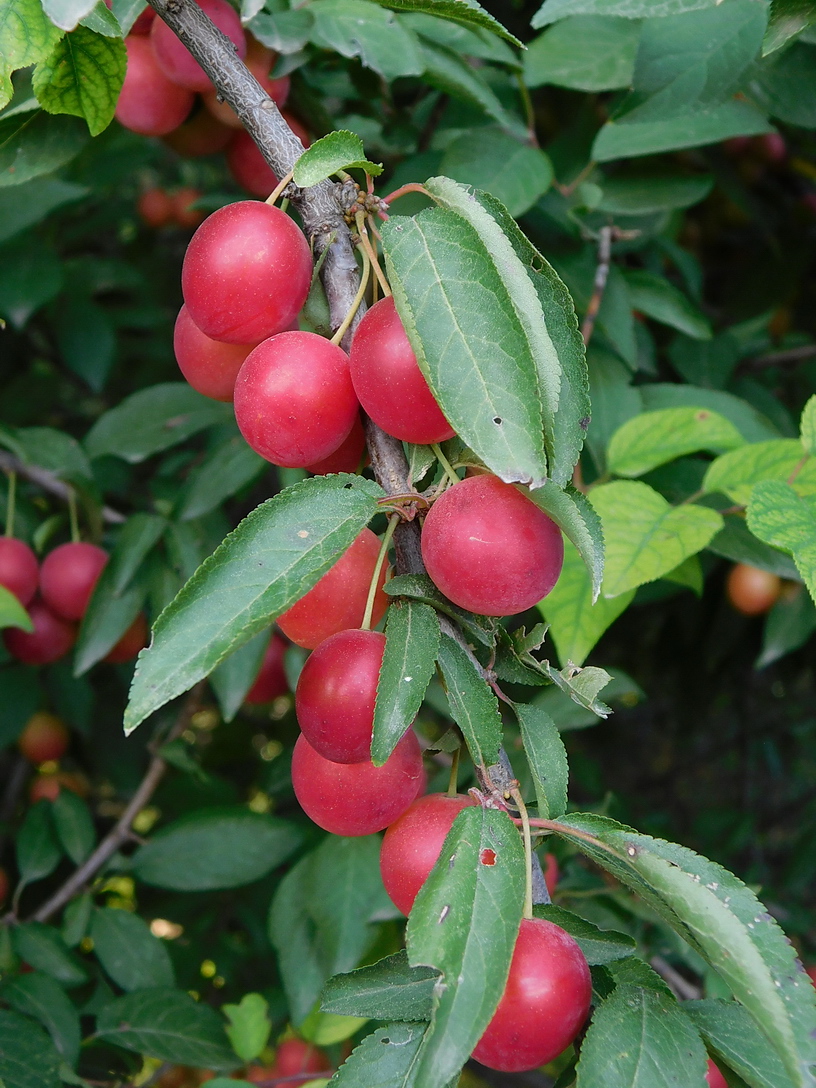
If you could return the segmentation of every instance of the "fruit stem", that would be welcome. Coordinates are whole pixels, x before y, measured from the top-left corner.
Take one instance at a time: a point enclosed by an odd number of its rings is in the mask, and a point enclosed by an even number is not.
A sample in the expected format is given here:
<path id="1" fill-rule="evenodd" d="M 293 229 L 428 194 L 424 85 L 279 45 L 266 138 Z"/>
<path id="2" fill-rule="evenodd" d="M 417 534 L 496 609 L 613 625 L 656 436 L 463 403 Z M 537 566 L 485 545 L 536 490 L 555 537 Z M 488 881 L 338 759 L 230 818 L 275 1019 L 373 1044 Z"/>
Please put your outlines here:
<path id="1" fill-rule="evenodd" d="M 8 473 L 8 489 L 5 528 L 5 536 L 9 537 L 13 536 L 14 528 L 16 497 L 16 482 L 17 476 L 15 471 L 11 470 Z"/>
<path id="2" fill-rule="evenodd" d="M 431 443 L 431 447 L 440 464 L 442 465 L 446 475 L 452 484 L 458 484 L 460 481 L 453 468 L 441 449 L 439 443 Z"/>
<path id="3" fill-rule="evenodd" d="M 519 789 L 517 788 L 510 791 L 512 797 L 518 809 L 522 824 L 525 858 L 525 892 L 523 914 L 524 919 L 531 919 L 533 915 L 532 874 L 532 848 L 529 817 Z"/>
<path id="4" fill-rule="evenodd" d="M 383 203 L 389 204 L 400 197 L 409 193 L 416 192 L 424 195 L 433 201 L 435 199 L 425 187 L 418 183 L 408 183 L 395 190 L 383 199 Z"/>
<path id="5" fill-rule="evenodd" d="M 71 540 L 74 544 L 80 541 L 80 537 L 77 513 L 76 498 L 76 494 L 74 488 L 69 488 L 67 498 L 69 510 Z"/>
<path id="6" fill-rule="evenodd" d="M 448 789 L 447 794 L 450 797 L 456 797 L 458 792 L 458 772 L 461 750 L 461 745 L 455 749 L 452 755 L 452 759 Z"/>
<path id="7" fill-rule="evenodd" d="M 369 279 L 371 267 L 371 262 L 366 250 L 362 247 L 361 252 L 363 260 L 363 266 L 358 289 L 354 299 L 345 318 L 331 339 L 331 344 L 340 345 L 354 318 L 362 302 Z"/>
<path id="8" fill-rule="evenodd" d="M 267 204 L 274 206 L 282 193 L 293 179 L 293 171 L 290 171 L 278 184 L 266 201 Z"/>
<path id="9" fill-rule="evenodd" d="M 365 223 L 365 214 L 361 211 L 356 214 L 355 220 L 360 240 L 360 244 L 367 253 L 381 288 L 385 297 L 390 297 L 392 293 L 390 288 L 379 264 L 378 257 L 371 244 L 368 234 L 368 229 Z"/>
<path id="10" fill-rule="evenodd" d="M 381 570 L 387 554 L 394 531 L 400 519 L 399 515 L 393 514 L 390 519 L 382 541 L 381 546 L 374 569 L 369 589 L 361 630 L 370 630 L 377 587 Z"/>

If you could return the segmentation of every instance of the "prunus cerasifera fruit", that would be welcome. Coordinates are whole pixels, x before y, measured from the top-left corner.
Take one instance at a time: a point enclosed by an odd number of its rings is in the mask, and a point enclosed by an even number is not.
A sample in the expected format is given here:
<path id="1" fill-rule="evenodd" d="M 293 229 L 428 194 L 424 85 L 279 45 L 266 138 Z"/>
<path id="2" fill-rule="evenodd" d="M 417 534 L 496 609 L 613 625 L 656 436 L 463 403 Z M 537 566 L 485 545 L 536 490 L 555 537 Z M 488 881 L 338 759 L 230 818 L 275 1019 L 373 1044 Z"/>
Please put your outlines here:
<path id="1" fill-rule="evenodd" d="M 300 674 L 295 695 L 296 713 L 301 730 L 312 748 L 325 759 L 344 764 L 361 763 L 370 760 L 371 739 L 377 687 L 386 641 L 385 636 L 378 632 L 358 630 L 344 630 L 323 641 L 307 660 Z"/>
<path id="2" fill-rule="evenodd" d="M 473 1058 L 490 1068 L 506 1072 L 519 1072 L 534 1069 L 552 1060 L 574 1040 L 586 1019 L 591 1002 L 592 984 L 587 962 L 576 941 L 561 928 L 545 919 L 522 919 L 505 989 L 492 1019 L 473 1052 Z"/>
<path id="3" fill-rule="evenodd" d="M 29 788 L 29 798 L 32 804 L 40 800 L 55 801 L 62 789 L 67 789 L 81 797 L 88 797 L 89 787 L 87 780 L 80 774 L 64 771 L 56 773 L 40 774 L 34 777 Z"/>
<path id="4" fill-rule="evenodd" d="M 291 641 L 304 648 L 314 649 L 331 636 L 351 628 L 359 628 L 363 620 L 369 588 L 380 549 L 380 541 L 370 529 L 364 529 L 346 551 L 308 593 L 277 619 L 278 626 Z M 383 589 L 386 571 L 384 563 L 379 576 L 371 623 L 374 627 L 383 616 L 388 605 L 388 598 Z"/>
<path id="5" fill-rule="evenodd" d="M 415 798 L 424 781 L 421 751 L 414 730 L 408 730 L 382 768 L 370 763 L 339 764 L 325 759 L 314 750 L 303 736 L 299 737 L 294 749 L 292 765 L 292 782 L 299 803 L 309 817 L 326 831 L 343 836 L 363 836 L 382 830 L 395 820 Z"/>
<path id="6" fill-rule="evenodd" d="M 201 192 L 193 187 L 186 186 L 177 190 L 172 196 L 174 220 L 178 226 L 187 229 L 197 227 L 205 217 L 205 213 L 201 210 L 191 206 L 201 198 Z"/>
<path id="7" fill-rule="evenodd" d="M 277 1048 L 273 1064 L 268 1067 L 253 1066 L 248 1069 L 246 1078 L 250 1083 L 267 1084 L 279 1081 L 287 1088 L 299 1088 L 313 1080 L 320 1074 L 330 1074 L 332 1067 L 328 1057 L 318 1048 L 297 1038 L 291 1038 L 282 1041 Z"/>
<path id="8" fill-rule="evenodd" d="M 429 794 L 415 800 L 401 816 L 388 827 L 382 842 L 380 857 L 380 869 L 385 888 L 392 901 L 404 914 L 408 914 L 420 889 L 427 879 L 441 852 L 444 841 L 458 813 L 475 802 L 469 797 L 440 794 Z"/>
<path id="9" fill-rule="evenodd" d="M 41 711 L 35 713 L 27 722 L 18 740 L 18 747 L 22 755 L 32 763 L 39 764 L 47 761 L 58 760 L 65 754 L 70 742 L 70 733 L 62 720 L 49 712 Z"/>
<path id="10" fill-rule="evenodd" d="M 143 222 L 148 226 L 154 229 L 158 229 L 167 225 L 173 221 L 175 211 L 173 198 L 165 189 L 154 187 L 143 191 L 137 202 L 137 210 Z"/>
<path id="11" fill-rule="evenodd" d="M 461 607 L 483 615 L 504 616 L 521 612 L 535 605 L 552 590 L 561 572 L 564 552 L 563 539 L 559 528 L 535 503 L 516 488 L 491 475 L 479 475 L 465 479 L 444 492 L 434 503 L 425 520 L 422 535 L 422 555 L 429 575 L 442 592 Z"/>
<path id="12" fill-rule="evenodd" d="M 192 319 L 186 305 L 182 305 L 175 324 L 173 344 L 176 360 L 182 373 L 190 385 L 205 396 L 221 401 L 232 401 L 235 383 L 238 373 L 253 345 L 232 344 L 212 339 L 200 330 Z"/>
<path id="13" fill-rule="evenodd" d="M 227 164 L 234 179 L 240 186 L 253 195 L 265 200 L 277 186 L 279 179 L 264 158 L 254 141 L 248 133 L 242 131 L 235 133 L 226 150 Z"/>
<path id="14" fill-rule="evenodd" d="M 712 1060 L 709 1058 L 706 1075 L 706 1082 L 709 1088 L 728 1088 L 728 1084 L 723 1074 Z"/>
<path id="15" fill-rule="evenodd" d="M 261 666 L 252 686 L 245 697 L 245 702 L 252 705 L 267 703 L 287 693 L 289 689 L 288 681 L 284 669 L 284 662 L 286 643 L 277 633 L 273 633 L 265 651 Z"/>
<path id="16" fill-rule="evenodd" d="M 255 344 L 288 327 L 300 312 L 309 290 L 312 271 L 312 259 L 306 239 L 293 220 L 280 210 L 258 201 L 240 201 L 217 210 L 204 221 L 192 237 L 185 256 L 182 271 L 182 292 L 192 318 L 198 328 L 213 339 L 240 344 Z"/>
<path id="17" fill-rule="evenodd" d="M 68 620 L 80 620 L 84 615 L 98 579 L 108 560 L 108 554 L 102 549 L 90 543 L 78 541 L 60 545 L 45 557 L 40 572 L 40 592 L 46 604 L 56 613 Z"/>
<path id="18" fill-rule="evenodd" d="M 551 853 L 547 853 L 545 858 L 544 873 L 545 883 L 550 896 L 553 895 L 559 879 L 559 867 L 556 857 Z"/>
<path id="19" fill-rule="evenodd" d="M 9 877 L 5 868 L 0 867 L 0 904 L 3 904 L 7 898 L 10 887 Z"/>
<path id="20" fill-rule="evenodd" d="M 13 537 L 0 537 L 0 584 L 16 596 L 25 607 L 35 595 L 39 580 L 39 566 L 35 555 L 31 548 L 23 541 Z"/>
<path id="21" fill-rule="evenodd" d="M 312 332 L 292 331 L 270 337 L 249 353 L 235 383 L 234 404 L 237 423 L 248 444 L 264 458 L 279 466 L 305 467 L 332 453 L 349 434 L 360 409 L 350 380 L 347 354 L 328 340 Z"/>
<path id="22" fill-rule="evenodd" d="M 127 51 L 127 68 L 124 83 L 117 102 L 115 112 L 116 119 L 126 128 L 142 135 L 161 136 L 170 133 L 182 123 L 191 111 L 194 99 L 192 92 L 172 82 L 163 72 L 158 65 L 148 37 L 128 36 L 125 43 Z"/>
<path id="23" fill-rule="evenodd" d="M 216 120 L 208 110 L 200 108 L 178 127 L 163 137 L 163 142 L 184 158 L 195 158 L 214 154 L 224 149 L 233 135 L 233 131 Z"/>
<path id="24" fill-rule="evenodd" d="M 363 459 L 365 448 L 365 434 L 359 413 L 348 436 L 335 451 L 319 461 L 307 466 L 309 472 L 316 474 L 327 474 L 343 472 L 357 473 Z"/>
<path id="25" fill-rule="evenodd" d="M 729 602 L 739 612 L 748 616 L 760 615 L 769 611 L 779 598 L 782 586 L 780 577 L 772 573 L 749 565 L 740 563 L 733 566 L 728 575 L 726 583 L 726 591 Z"/>
<path id="26" fill-rule="evenodd" d="M 419 444 L 441 442 L 454 436 L 455 432 L 443 415 L 420 369 L 392 297 L 379 300 L 366 312 L 355 332 L 350 352 L 351 375 L 358 398 L 365 411 L 385 431 L 402 440 Z"/>
<path id="27" fill-rule="evenodd" d="M 76 626 L 55 613 L 38 597 L 29 606 L 28 610 L 33 626 L 33 632 L 27 632 L 17 628 L 6 628 L 3 632 L 3 637 L 6 648 L 13 657 L 27 664 L 34 665 L 48 664 L 65 656 L 73 646 L 76 639 Z"/>
<path id="28" fill-rule="evenodd" d="M 156 18 L 150 28 L 150 39 L 158 64 L 169 80 L 191 91 L 207 91 L 211 86 L 210 79 L 186 47 L 162 19 Z M 226 0 L 199 0 L 199 6 L 212 21 L 235 45 L 238 56 L 243 58 L 247 51 L 247 42 L 238 14 Z"/>

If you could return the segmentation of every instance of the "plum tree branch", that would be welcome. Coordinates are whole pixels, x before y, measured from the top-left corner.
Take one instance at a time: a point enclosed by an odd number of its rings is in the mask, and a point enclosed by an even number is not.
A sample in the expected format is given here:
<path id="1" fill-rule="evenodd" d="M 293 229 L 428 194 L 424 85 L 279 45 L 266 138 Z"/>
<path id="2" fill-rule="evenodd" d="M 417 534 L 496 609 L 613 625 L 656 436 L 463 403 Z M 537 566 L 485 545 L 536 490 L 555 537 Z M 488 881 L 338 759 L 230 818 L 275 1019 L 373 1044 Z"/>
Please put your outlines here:
<path id="1" fill-rule="evenodd" d="M 146 806 L 167 770 L 168 764 L 160 755 L 154 754 L 142 781 L 117 822 L 88 858 L 32 916 L 33 921 L 45 922 L 55 914 L 83 889 L 109 859 L 131 836 L 132 823 L 140 811 Z M 193 716 L 199 708 L 205 682 L 201 680 L 187 695 L 176 720 L 162 743 L 167 743 L 179 737 L 189 725 Z"/>
<path id="2" fill-rule="evenodd" d="M 71 487 L 53 473 L 40 467 L 28 464 L 9 453 L 0 451 L 0 470 L 9 473 L 15 473 L 17 476 L 28 480 L 47 492 L 54 495 L 63 501 L 68 503 Z M 125 522 L 126 518 L 124 514 L 108 506 L 103 506 L 101 512 L 103 519 L 110 524 L 121 524 Z"/>
<path id="3" fill-rule="evenodd" d="M 237 55 L 234 45 L 208 18 L 194 0 L 148 0 L 151 6 L 186 46 L 210 78 L 219 95 L 234 109 L 277 177 L 286 177 L 303 151 L 303 146 L 291 131 L 276 106 Z M 355 302 L 359 286 L 359 272 L 345 215 L 354 192 L 350 187 L 326 181 L 303 190 L 290 183 L 285 193 L 299 213 L 317 259 L 323 259 L 319 274 L 328 300 L 332 329 L 339 329 Z M 381 430 L 371 419 L 365 419 L 366 441 L 375 478 L 388 495 L 405 494 L 409 489 L 409 467 L 401 442 Z M 398 573 L 424 573 L 417 521 L 406 521 L 397 528 L 394 539 Z M 534 874 L 536 901 L 549 901 L 538 859 L 533 856 L 539 872 Z M 356 326 L 366 308 L 362 304 L 348 328 L 342 342 L 347 350 Z M 506 773 L 510 763 L 503 751 L 501 771 Z"/>

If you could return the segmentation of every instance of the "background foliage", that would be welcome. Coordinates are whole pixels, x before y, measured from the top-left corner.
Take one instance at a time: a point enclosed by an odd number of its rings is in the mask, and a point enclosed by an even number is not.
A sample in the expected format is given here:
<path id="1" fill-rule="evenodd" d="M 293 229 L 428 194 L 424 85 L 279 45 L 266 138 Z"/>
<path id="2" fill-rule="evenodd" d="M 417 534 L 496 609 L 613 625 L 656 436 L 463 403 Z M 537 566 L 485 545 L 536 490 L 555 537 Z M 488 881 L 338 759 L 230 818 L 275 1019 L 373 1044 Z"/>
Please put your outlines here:
<path id="1" fill-rule="evenodd" d="M 488 5 L 491 13 L 441 0 L 315 0 L 301 5 L 243 0 L 245 25 L 280 54 L 278 74 L 292 74 L 291 106 L 314 136 L 345 129 L 362 137 L 367 158 L 383 164 L 378 193 L 440 175 L 497 197 L 561 277 L 585 320 L 605 237 L 612 257 L 587 356 L 592 411 L 579 477 L 603 523 L 608 556 L 600 600 L 591 606 L 590 574 L 570 547 L 560 585 L 524 623 L 550 623 L 545 655 L 560 668 L 588 663 L 612 674 L 601 696 L 616 712 L 603 718 L 593 692 L 580 705 L 560 688 L 506 684 L 513 697 L 550 715 L 565 742 L 572 770 L 570 804 L 603 836 L 605 816 L 691 847 L 755 885 L 806 961 L 814 958 L 816 679 L 813 668 L 816 335 L 813 256 L 816 233 L 816 6 L 781 0 L 572 0 Z M 0 10 L 0 272 L 2 447 L 26 466 L 50 471 L 77 492 L 84 531 L 114 554 L 70 661 L 35 671 L 4 656 L 0 664 L 0 743 L 5 792 L 3 865 L 14 875 L 16 917 L 30 919 L 121 813 L 179 706 L 161 706 L 219 663 L 198 631 L 199 671 L 182 676 L 168 656 L 166 699 L 131 706 L 131 721 L 156 713 L 127 740 L 121 727 L 133 667 L 99 664 L 142 607 L 153 621 L 227 534 L 261 502 L 306 474 L 270 467 L 241 443 L 230 407 L 204 399 L 180 381 L 172 353 L 172 324 L 181 301 L 178 272 L 190 230 L 144 226 L 135 205 L 145 188 L 194 186 L 205 211 L 243 197 L 219 155 L 194 160 L 110 122 L 125 68 L 122 39 L 140 4 L 5 0 Z M 264 648 L 255 641 L 225 660 L 194 704 L 182 737 L 159 751 L 172 768 L 134 826 L 143 843 L 121 845 L 95 882 L 58 916 L 0 929 L 0 1077 L 9 1088 L 54 1086 L 70 1067 L 89 1081 L 128 1080 L 165 1062 L 228 1071 L 257 1056 L 289 1024 L 339 1059 L 344 1039 L 368 1037 L 336 1084 L 399 1083 L 399 1064 L 418 1049 L 430 998 L 412 974 L 409 1016 L 407 964 L 388 966 L 395 1005 L 378 1013 L 335 981 L 317 1005 L 327 979 L 399 952 L 402 924 L 380 886 L 375 838 L 331 840 L 305 820 L 292 796 L 288 765 L 297 729 L 288 696 L 261 710 L 241 706 Z M 738 1005 L 715 1006 L 749 984 L 715 975 L 694 944 L 681 941 L 654 903 L 631 895 L 632 873 L 601 874 L 566 836 L 554 847 L 564 872 L 554 904 L 631 938 L 648 961 L 667 966 L 706 1045 L 734 1067 L 731 1083 L 780 1087 L 791 1080 L 767 1048 L 754 1052 Z M 665 984 L 631 959 L 631 945 L 592 931 L 596 991 L 612 993 L 577 1084 L 599 1083 L 605 1032 L 626 1032 L 624 1001 L 640 1001 L 647 1049 L 672 1064 L 659 1024 L 679 1013 Z M 72 745 L 61 769 L 82 774 L 87 795 L 27 806 L 16 738 L 38 708 L 56 711 L 72 728 Z M 42 552 L 68 538 L 68 508 L 53 492 L 20 479 L 15 531 Z M 724 601 L 723 578 L 735 560 L 780 573 L 787 589 L 765 620 L 742 618 Z M 360 483 L 335 512 L 326 557 L 352 539 L 375 511 L 376 485 Z M 425 739 L 438 740 L 451 725 L 447 699 L 433 680 L 418 722 Z M 471 422 L 484 407 L 460 374 L 467 442 L 485 460 L 500 456 Z M 412 290 L 386 233 L 390 274 L 408 305 Z M 367 1018 L 405 1020 L 384 1049 Z M 395 215 L 414 215 L 431 203 L 414 192 L 394 204 Z M 291 505 L 331 487 L 316 480 L 274 502 Z M 285 608 L 305 587 L 293 576 L 273 610 Z M 456 219 L 456 192 L 438 187 L 448 215 Z M 318 297 L 306 314 L 314 328 L 326 321 Z M 437 788 L 446 786 L 445 750 L 436 756 Z M 293 647 L 286 662 L 293 681 L 303 660 Z M 512 757 L 517 727 L 508 715 L 504 734 Z M 693 1063 L 681 1085 L 701 1083 Z M 535 787 L 519 760 L 525 794 Z M 625 1069 L 614 1085 L 637 1083 Z"/>

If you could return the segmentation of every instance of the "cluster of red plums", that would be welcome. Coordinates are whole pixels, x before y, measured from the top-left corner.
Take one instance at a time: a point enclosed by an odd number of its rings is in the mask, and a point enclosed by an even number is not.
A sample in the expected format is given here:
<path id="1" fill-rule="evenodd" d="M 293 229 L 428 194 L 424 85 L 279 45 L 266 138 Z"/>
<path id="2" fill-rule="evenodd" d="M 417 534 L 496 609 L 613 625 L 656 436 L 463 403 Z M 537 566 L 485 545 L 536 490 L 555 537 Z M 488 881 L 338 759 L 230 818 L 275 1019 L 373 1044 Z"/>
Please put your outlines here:
<path id="1" fill-rule="evenodd" d="M 115 116 L 124 127 L 143 135 L 160 137 L 183 157 L 193 158 L 224 152 L 228 167 L 237 183 L 253 195 L 266 198 L 277 184 L 277 179 L 230 106 L 219 100 L 211 82 L 187 49 L 151 8 L 141 13 L 125 40 L 127 51 L 127 69 Z M 234 8 L 224 0 L 202 0 L 200 7 L 229 38 L 255 78 L 280 108 L 285 104 L 289 91 L 289 77 L 270 78 L 277 55 L 246 33 Z M 155 222 L 162 200 L 163 189 L 145 192 L 147 215 L 139 209 L 147 223 L 157 226 L 167 225 L 174 217 Z M 302 125 L 289 114 L 285 114 L 287 122 L 307 147 L 310 140 Z M 191 212 L 176 221 L 183 226 L 197 226 L 195 215 Z"/>
<path id="2" fill-rule="evenodd" d="M 2 632 L 6 648 L 11 655 L 26 664 L 41 665 L 57 661 L 70 651 L 76 640 L 79 622 L 84 616 L 97 581 L 108 559 L 108 552 L 88 542 L 76 541 L 60 545 L 47 554 L 41 565 L 33 551 L 24 541 L 11 536 L 0 537 L 0 584 L 14 594 L 27 610 L 33 626 L 32 633 L 11 626 Z M 147 622 L 141 613 L 104 659 L 111 663 L 121 663 L 132 658 L 146 645 Z"/>

